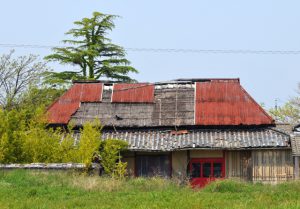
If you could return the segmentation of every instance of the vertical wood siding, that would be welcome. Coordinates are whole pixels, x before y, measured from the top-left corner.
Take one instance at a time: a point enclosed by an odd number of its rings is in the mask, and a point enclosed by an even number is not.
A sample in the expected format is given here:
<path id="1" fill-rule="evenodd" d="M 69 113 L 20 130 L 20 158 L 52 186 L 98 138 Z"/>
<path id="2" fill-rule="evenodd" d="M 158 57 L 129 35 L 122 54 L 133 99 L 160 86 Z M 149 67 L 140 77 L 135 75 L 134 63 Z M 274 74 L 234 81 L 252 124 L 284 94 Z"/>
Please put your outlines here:
<path id="1" fill-rule="evenodd" d="M 234 178 L 246 181 L 251 181 L 252 179 L 252 166 L 251 155 L 251 151 L 227 151 L 225 155 L 225 157 L 226 177 L 230 178 Z"/>
<path id="2" fill-rule="evenodd" d="M 176 86 L 172 89 L 156 89 L 155 94 L 155 106 L 152 118 L 154 124 L 164 126 L 171 126 L 175 125 L 177 126 L 184 125 L 190 125 L 194 124 L 194 88 L 179 88 Z"/>
<path id="3" fill-rule="evenodd" d="M 241 180 L 257 182 L 265 182 L 274 183 L 293 179 L 293 171 L 294 173 L 293 164 L 293 159 L 291 154 L 291 150 L 256 150 L 252 151 L 226 151 L 226 177 L 231 178 L 236 178 Z"/>
<path id="4" fill-rule="evenodd" d="M 294 173 L 293 164 L 293 160 L 291 150 L 258 150 L 256 151 L 252 151 L 253 167 L 253 181 L 256 182 L 277 182 L 289 180 L 293 179 L 293 171 Z"/>

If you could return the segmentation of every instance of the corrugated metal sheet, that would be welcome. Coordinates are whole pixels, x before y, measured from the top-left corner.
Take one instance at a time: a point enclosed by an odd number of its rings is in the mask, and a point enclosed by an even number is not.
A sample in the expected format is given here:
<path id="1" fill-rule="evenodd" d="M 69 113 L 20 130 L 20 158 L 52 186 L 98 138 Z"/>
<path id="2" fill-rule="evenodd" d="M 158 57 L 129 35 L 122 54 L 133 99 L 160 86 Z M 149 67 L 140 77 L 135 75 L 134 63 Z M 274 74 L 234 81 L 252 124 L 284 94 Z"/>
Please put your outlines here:
<path id="1" fill-rule="evenodd" d="M 113 138 L 124 140 L 128 142 L 130 150 L 143 151 L 170 151 L 182 149 L 232 149 L 279 148 L 287 148 L 291 146 L 289 144 L 290 136 L 272 129 L 242 130 L 218 130 L 212 129 L 210 130 L 189 130 L 187 134 L 175 134 L 171 131 L 146 130 L 146 131 L 139 130 L 135 131 L 120 131 L 116 132 L 112 131 L 111 132 L 103 131 L 102 136 L 102 140 Z"/>
<path id="2" fill-rule="evenodd" d="M 112 102 L 121 103 L 153 103 L 154 101 L 154 84 L 144 83 L 139 83 L 129 84 L 124 83 L 120 84 L 114 84 L 113 88 L 112 101 Z"/>
<path id="3" fill-rule="evenodd" d="M 145 83 L 125 84 L 114 84 L 108 83 L 104 84 L 98 83 L 76 83 L 71 89 L 49 108 L 49 113 L 50 123 L 66 123 L 70 120 L 70 116 L 78 109 L 80 102 L 95 102 L 99 101 L 103 91 L 104 99 L 103 103 L 82 105 L 74 117 L 76 124 L 80 124 L 88 120 L 99 118 L 102 122 L 125 127 L 129 124 L 129 126 L 156 126 L 209 125 L 273 125 L 273 120 L 251 97 L 241 86 L 238 79 L 207 79 L 201 82 L 191 83 L 166 83 L 162 84 L 158 83 L 154 84 Z M 113 120 L 116 114 L 120 117 L 127 120 L 120 120 L 115 124 Z M 136 119 L 139 114 L 145 115 L 143 123 Z M 139 108 L 135 109 L 131 108 L 134 103 L 139 104 Z M 147 109 L 147 105 L 153 105 L 153 108 Z M 143 113 L 148 110 L 147 114 Z"/>
<path id="4" fill-rule="evenodd" d="M 72 114 L 74 114 L 79 107 L 80 106 L 80 102 L 97 102 L 101 101 L 102 95 L 103 84 L 99 83 L 76 83 L 63 95 L 55 102 L 49 107 L 47 112 L 48 114 L 48 120 L 50 124 L 67 124 L 70 119 Z"/>
<path id="5" fill-rule="evenodd" d="M 274 122 L 272 118 L 260 107 L 242 87 L 238 80 L 216 80 L 208 82 L 196 82 L 195 109 L 195 124 L 198 125 L 252 125 L 273 124 Z"/>

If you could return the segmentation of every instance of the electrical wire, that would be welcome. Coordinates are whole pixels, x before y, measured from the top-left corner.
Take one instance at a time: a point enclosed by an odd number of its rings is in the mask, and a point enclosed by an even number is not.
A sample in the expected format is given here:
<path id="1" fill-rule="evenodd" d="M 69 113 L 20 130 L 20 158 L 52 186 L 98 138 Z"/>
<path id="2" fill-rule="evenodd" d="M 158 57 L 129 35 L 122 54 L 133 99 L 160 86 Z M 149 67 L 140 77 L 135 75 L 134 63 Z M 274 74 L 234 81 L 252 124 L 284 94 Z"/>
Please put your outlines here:
<path id="1" fill-rule="evenodd" d="M 269 55 L 300 55 L 300 50 L 261 50 L 239 49 L 235 50 L 231 49 L 183 49 L 177 48 L 179 49 L 173 48 L 123 48 L 127 51 L 136 52 L 142 52 L 163 53 L 188 53 L 209 54 L 248 54 Z M 49 49 L 57 47 L 64 47 L 62 46 L 45 45 L 29 44 L 16 44 L 0 43 L 0 47 L 13 48 L 28 48 L 45 49 Z"/>

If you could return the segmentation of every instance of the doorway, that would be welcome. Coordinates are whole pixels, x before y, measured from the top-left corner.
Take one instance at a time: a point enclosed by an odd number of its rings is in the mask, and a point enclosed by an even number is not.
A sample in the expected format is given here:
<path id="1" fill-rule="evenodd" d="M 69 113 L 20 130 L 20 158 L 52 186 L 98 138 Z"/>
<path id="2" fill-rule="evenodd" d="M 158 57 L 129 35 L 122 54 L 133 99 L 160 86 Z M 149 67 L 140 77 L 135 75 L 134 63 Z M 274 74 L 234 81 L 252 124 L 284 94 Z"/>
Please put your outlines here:
<path id="1" fill-rule="evenodd" d="M 225 176 L 225 163 L 224 158 L 192 158 L 190 162 L 190 171 L 191 183 L 193 187 L 202 187 L 206 185 L 208 183 L 217 179 L 223 179 Z"/>

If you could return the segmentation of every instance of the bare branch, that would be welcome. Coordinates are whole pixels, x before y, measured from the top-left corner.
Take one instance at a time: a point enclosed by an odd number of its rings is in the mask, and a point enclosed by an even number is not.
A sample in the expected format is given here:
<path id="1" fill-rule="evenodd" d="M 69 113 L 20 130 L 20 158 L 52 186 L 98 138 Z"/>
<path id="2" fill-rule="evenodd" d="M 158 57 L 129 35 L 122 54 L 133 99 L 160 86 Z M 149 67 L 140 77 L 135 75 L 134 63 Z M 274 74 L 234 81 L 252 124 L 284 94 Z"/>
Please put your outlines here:
<path id="1" fill-rule="evenodd" d="M 9 54 L 5 54 L 0 57 L 0 105 L 4 108 L 9 109 L 13 107 L 18 104 L 20 96 L 28 89 L 30 85 L 38 84 L 43 73 L 47 70 L 46 64 L 42 62 L 38 62 L 38 57 L 34 55 L 23 56 L 16 58 L 11 57 L 15 51 L 11 51 Z"/>

